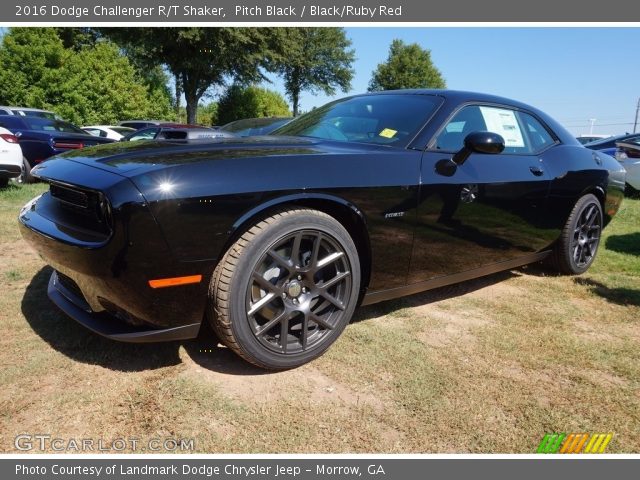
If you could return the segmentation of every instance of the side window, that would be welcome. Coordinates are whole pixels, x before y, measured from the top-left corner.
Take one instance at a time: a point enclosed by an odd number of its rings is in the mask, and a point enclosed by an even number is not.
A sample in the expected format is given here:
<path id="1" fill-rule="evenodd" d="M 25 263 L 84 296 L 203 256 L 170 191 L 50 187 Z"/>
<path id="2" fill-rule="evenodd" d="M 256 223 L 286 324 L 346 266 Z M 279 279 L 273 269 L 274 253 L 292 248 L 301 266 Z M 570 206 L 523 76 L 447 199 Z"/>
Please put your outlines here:
<path id="1" fill-rule="evenodd" d="M 100 136 L 100 130 L 96 129 L 89 129 L 85 128 L 84 131 L 89 134 L 95 136 Z"/>
<path id="2" fill-rule="evenodd" d="M 154 139 L 159 130 L 158 128 L 151 128 L 147 129 L 141 130 L 137 132 L 133 136 L 129 138 L 129 141 L 134 141 L 143 140 Z"/>
<path id="3" fill-rule="evenodd" d="M 523 126 L 523 122 L 519 118 L 520 114 L 513 110 L 504 108 L 480 105 L 469 105 L 461 109 L 445 126 L 436 138 L 435 149 L 451 152 L 458 152 L 464 145 L 464 139 L 470 133 L 477 131 L 488 131 L 501 135 L 505 142 L 504 154 L 528 154 L 537 149 L 532 147 L 528 133 L 525 129 L 529 126 Z M 537 128 L 544 132 L 547 131 L 538 123 Z M 552 144 L 554 140 L 546 133 Z M 526 115 L 534 121 L 533 117 Z"/>
<path id="4" fill-rule="evenodd" d="M 436 138 L 435 147 L 438 150 L 442 150 L 452 152 L 457 152 L 463 147 L 465 137 L 470 133 L 476 131 L 484 131 L 488 129 L 480 109 L 482 107 L 475 105 L 464 107 L 454 115 L 454 116 L 445 126 Z"/>
<path id="5" fill-rule="evenodd" d="M 554 139 L 549 132 L 536 118 L 529 114 L 520 111 L 518 114 L 528 137 L 532 152 L 538 152 L 555 143 Z"/>

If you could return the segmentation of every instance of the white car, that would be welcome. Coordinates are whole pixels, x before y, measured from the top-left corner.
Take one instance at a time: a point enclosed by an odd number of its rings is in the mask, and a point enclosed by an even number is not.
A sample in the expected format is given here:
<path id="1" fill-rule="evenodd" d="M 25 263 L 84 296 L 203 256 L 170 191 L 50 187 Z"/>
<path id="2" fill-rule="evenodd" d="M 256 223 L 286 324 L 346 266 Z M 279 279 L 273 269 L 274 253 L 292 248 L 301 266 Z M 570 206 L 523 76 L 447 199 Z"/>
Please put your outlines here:
<path id="1" fill-rule="evenodd" d="M 626 181 L 627 185 L 632 187 L 635 191 L 640 191 L 640 145 L 633 142 L 616 142 L 617 150 L 615 153 L 615 157 L 626 170 Z"/>
<path id="2" fill-rule="evenodd" d="M 5 187 L 10 178 L 20 177 L 23 166 L 23 154 L 17 137 L 10 131 L 0 126 L 0 187 Z"/>
<path id="3" fill-rule="evenodd" d="M 125 135 L 136 130 L 128 127 L 119 126 L 97 125 L 93 126 L 85 126 L 81 127 L 84 131 L 92 135 L 100 137 L 113 139 L 115 140 L 119 140 Z"/>

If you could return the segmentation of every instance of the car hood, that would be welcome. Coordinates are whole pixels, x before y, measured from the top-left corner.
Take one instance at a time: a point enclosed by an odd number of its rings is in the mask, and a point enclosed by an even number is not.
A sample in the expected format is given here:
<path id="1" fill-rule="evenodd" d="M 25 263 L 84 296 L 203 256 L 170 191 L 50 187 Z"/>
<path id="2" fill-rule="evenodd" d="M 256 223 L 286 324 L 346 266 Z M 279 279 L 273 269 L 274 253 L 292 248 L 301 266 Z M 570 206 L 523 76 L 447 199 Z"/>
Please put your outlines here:
<path id="1" fill-rule="evenodd" d="M 198 141 L 155 141 L 117 142 L 70 152 L 54 157 L 73 161 L 119 174 L 126 177 L 130 177 L 159 169 L 198 162 L 205 162 L 223 159 L 269 157 L 295 155 L 343 154 L 355 151 L 372 150 L 389 147 L 365 144 L 327 141 L 302 137 L 262 136 L 260 137 L 228 138 L 223 139 Z"/>

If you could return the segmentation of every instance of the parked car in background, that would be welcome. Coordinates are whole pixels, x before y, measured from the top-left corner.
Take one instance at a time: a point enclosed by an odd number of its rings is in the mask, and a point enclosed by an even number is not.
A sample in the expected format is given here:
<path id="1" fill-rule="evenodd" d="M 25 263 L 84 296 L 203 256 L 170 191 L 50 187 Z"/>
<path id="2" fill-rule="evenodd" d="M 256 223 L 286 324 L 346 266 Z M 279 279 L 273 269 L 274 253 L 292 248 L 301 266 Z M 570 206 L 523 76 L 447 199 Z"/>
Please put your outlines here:
<path id="1" fill-rule="evenodd" d="M 25 107 L 7 106 L 0 106 L 0 115 L 11 115 L 30 116 L 62 120 L 62 118 L 57 115 L 53 112 L 40 109 L 30 108 Z"/>
<path id="2" fill-rule="evenodd" d="M 121 141 L 158 140 L 165 140 L 169 139 L 178 140 L 187 140 L 225 138 L 237 136 L 231 133 L 204 127 L 189 126 L 188 128 L 171 126 L 155 126 L 141 129 L 121 137 Z"/>
<path id="3" fill-rule="evenodd" d="M 18 138 L 10 131 L 5 128 L 0 127 L 0 188 L 5 187 L 11 178 L 17 178 L 21 176 L 23 165 L 23 157 L 21 148 L 18 142 Z"/>
<path id="4" fill-rule="evenodd" d="M 356 307 L 447 285 L 549 259 L 561 274 L 585 273 L 595 259 L 602 231 L 619 209 L 623 196 L 625 171 L 612 157 L 585 149 L 557 121 L 531 106 L 496 96 L 444 90 L 382 91 L 340 99 L 297 118 L 267 136 L 230 139 L 206 144 L 168 141 L 109 145 L 67 153 L 33 169 L 36 176 L 50 184 L 50 190 L 26 204 L 18 217 L 23 238 L 53 267 L 47 294 L 60 309 L 91 330 L 112 339 L 133 342 L 177 340 L 197 337 L 203 321 L 211 323 L 220 341 L 247 361 L 264 368 L 283 369 L 297 367 L 321 355 L 347 327 Z"/>
<path id="5" fill-rule="evenodd" d="M 589 149 L 601 151 L 609 155 L 614 156 L 617 149 L 616 144 L 620 142 L 633 143 L 640 143 L 640 133 L 634 133 L 632 134 L 627 134 L 614 136 L 594 141 L 584 145 Z"/>
<path id="6" fill-rule="evenodd" d="M 9 130 L 17 137 L 23 154 L 23 170 L 19 181 L 29 183 L 32 179 L 30 172 L 33 167 L 50 157 L 67 151 L 80 149 L 84 147 L 114 142 L 112 139 L 97 137 L 88 134 L 76 126 L 68 122 L 52 119 L 39 117 L 12 115 L 14 116 L 0 116 L 0 126 Z"/>
<path id="7" fill-rule="evenodd" d="M 105 138 L 109 138 L 115 140 L 120 140 L 123 136 L 135 131 L 135 129 L 128 127 L 119 126 L 99 125 L 95 125 L 91 126 L 85 126 L 81 127 L 83 131 L 89 134 L 100 137 Z"/>
<path id="8" fill-rule="evenodd" d="M 158 126 L 163 126 L 167 127 L 172 126 L 176 127 L 193 128 L 206 128 L 201 125 L 191 124 L 187 124 L 175 122 L 160 120 L 128 120 L 119 122 L 119 126 L 128 127 L 137 130 L 147 127 Z"/>
<path id="9" fill-rule="evenodd" d="M 228 123 L 217 129 L 233 133 L 238 136 L 244 137 L 248 136 L 265 135 L 269 134 L 280 127 L 291 121 L 293 117 L 264 117 L 260 118 L 256 118 L 242 119 Z"/>
<path id="10" fill-rule="evenodd" d="M 617 149 L 615 153 L 615 157 L 627 171 L 626 177 L 627 193 L 637 195 L 640 193 L 640 139 L 636 139 L 636 142 L 622 141 L 616 143 Z"/>
<path id="11" fill-rule="evenodd" d="M 580 143 L 584 145 L 591 142 L 611 137 L 611 135 L 591 134 L 583 134 L 585 135 L 580 135 L 576 138 Z"/>

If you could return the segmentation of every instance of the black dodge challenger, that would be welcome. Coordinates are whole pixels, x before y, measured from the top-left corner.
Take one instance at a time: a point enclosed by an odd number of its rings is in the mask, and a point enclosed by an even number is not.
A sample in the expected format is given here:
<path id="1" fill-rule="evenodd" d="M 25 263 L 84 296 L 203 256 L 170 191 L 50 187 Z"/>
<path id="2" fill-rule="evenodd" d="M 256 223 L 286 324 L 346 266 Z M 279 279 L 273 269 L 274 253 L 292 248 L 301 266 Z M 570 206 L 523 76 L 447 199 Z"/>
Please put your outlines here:
<path id="1" fill-rule="evenodd" d="M 253 364 L 274 370 L 296 367 L 322 354 L 344 330 L 358 304 L 369 304 L 465 280 L 549 258 L 562 274 L 580 274 L 590 267 L 596 254 L 602 230 L 620 206 L 626 173 L 612 157 L 582 147 L 562 126 L 539 110 L 508 99 L 474 93 L 439 90 L 407 90 L 361 95 L 339 100 L 301 116 L 268 136 L 227 139 L 217 142 L 154 141 L 107 145 L 66 153 L 35 167 L 32 174 L 51 185 L 49 191 L 27 203 L 18 217 L 24 237 L 54 268 L 47 293 L 60 309 L 93 331 L 118 341 L 145 342 L 194 338 L 206 317 L 223 343 Z"/>

